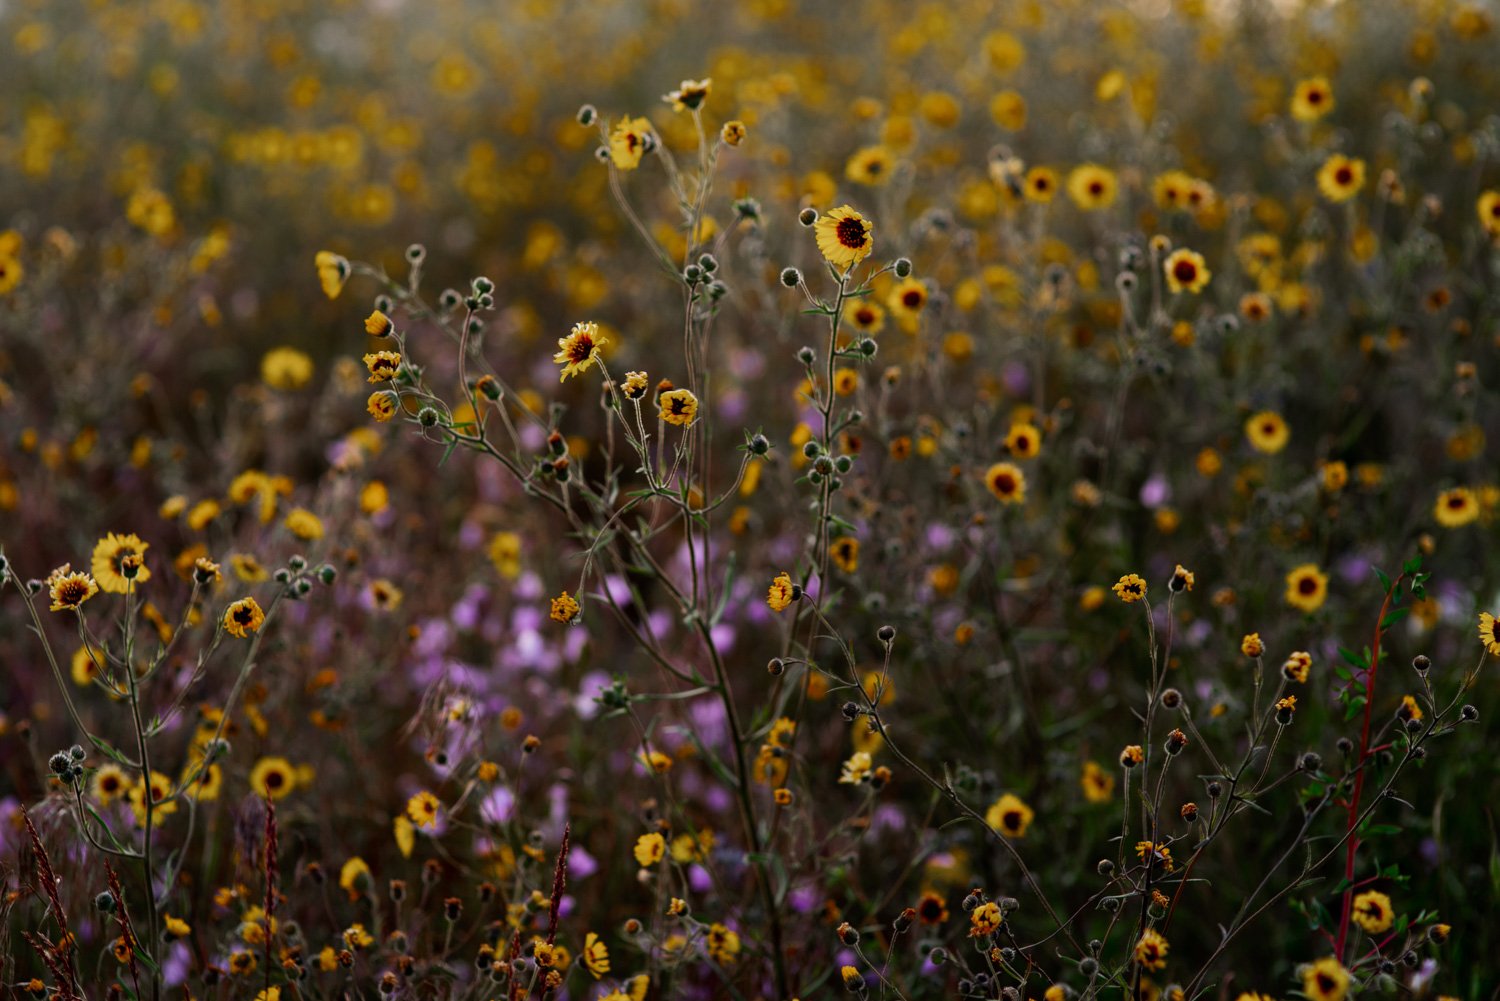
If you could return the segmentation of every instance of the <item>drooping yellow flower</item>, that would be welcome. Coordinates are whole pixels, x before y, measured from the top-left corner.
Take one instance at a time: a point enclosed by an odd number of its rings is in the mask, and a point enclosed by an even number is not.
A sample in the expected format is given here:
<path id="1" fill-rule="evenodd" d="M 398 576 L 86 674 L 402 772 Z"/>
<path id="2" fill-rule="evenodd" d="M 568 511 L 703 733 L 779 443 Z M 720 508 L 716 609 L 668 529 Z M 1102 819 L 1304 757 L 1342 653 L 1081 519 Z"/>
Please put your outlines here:
<path id="1" fill-rule="evenodd" d="M 319 251 L 315 256 L 315 266 L 322 291 L 330 299 L 336 298 L 342 290 L 351 272 L 350 264 L 343 256 L 327 251 Z"/>
<path id="2" fill-rule="evenodd" d="M 581 956 L 584 967 L 596 980 L 611 970 L 608 949 L 595 932 L 587 932 Z"/>
<path id="3" fill-rule="evenodd" d="M 344 863 L 340 870 L 338 885 L 348 894 L 350 901 L 355 901 L 373 887 L 373 877 L 367 864 L 361 857 L 353 856 Z"/>
<path id="4" fill-rule="evenodd" d="M 643 117 L 631 118 L 627 117 L 619 121 L 612 130 L 609 139 L 609 153 L 611 161 L 615 167 L 621 170 L 633 170 L 638 167 L 649 144 L 653 142 L 650 121 Z"/>
<path id="5" fill-rule="evenodd" d="M 842 205 L 821 216 L 814 225 L 814 235 L 819 250 L 827 261 L 837 268 L 847 270 L 864 260 L 873 250 L 872 224 L 849 205 Z"/>
<path id="6" fill-rule="evenodd" d="M 792 581 L 789 575 L 784 572 L 777 575 L 773 580 L 768 591 L 767 604 L 774 612 L 780 612 L 787 608 L 795 599 L 800 590 Z"/>
<path id="7" fill-rule="evenodd" d="M 599 357 L 600 348 L 609 341 L 601 332 L 597 323 L 587 321 L 574 324 L 569 335 L 558 340 L 559 349 L 552 359 L 563 367 L 560 375 L 560 382 L 585 370 Z"/>
<path id="8" fill-rule="evenodd" d="M 711 91 L 712 85 L 711 77 L 700 80 L 684 79 L 678 88 L 663 96 L 662 101 L 672 105 L 674 111 L 696 110 L 701 107 Z"/>
<path id="9" fill-rule="evenodd" d="M 840 776 L 838 781 L 842 784 L 859 784 L 871 773 L 873 765 L 872 757 L 868 752 L 860 751 L 855 753 L 843 763 Z"/>
<path id="10" fill-rule="evenodd" d="M 371 394 L 367 401 L 367 411 L 377 422 L 382 423 L 390 421 L 396 413 L 398 397 L 396 393 L 382 390 Z"/>

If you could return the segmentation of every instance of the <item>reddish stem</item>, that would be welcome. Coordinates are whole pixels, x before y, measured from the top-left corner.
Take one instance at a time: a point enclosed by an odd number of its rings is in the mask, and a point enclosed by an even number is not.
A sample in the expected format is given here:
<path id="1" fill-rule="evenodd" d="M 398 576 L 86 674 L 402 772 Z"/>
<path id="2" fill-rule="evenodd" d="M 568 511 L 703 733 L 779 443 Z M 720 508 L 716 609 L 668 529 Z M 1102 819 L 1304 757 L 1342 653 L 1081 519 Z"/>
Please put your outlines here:
<path id="1" fill-rule="evenodd" d="M 1387 591 L 1377 620 L 1365 682 L 1365 712 L 1353 791 L 1349 804 L 1346 834 L 1348 838 L 1345 871 L 1345 882 L 1350 884 L 1344 891 L 1336 955 L 1342 963 L 1352 914 L 1353 880 L 1359 840 L 1355 831 L 1359 815 L 1359 807 L 1366 770 L 1364 766 L 1370 756 L 1374 753 L 1370 748 L 1374 687 L 1380 654 L 1380 645 L 1384 621 L 1393 597 L 1405 575 L 1401 574 L 1393 581 Z"/>

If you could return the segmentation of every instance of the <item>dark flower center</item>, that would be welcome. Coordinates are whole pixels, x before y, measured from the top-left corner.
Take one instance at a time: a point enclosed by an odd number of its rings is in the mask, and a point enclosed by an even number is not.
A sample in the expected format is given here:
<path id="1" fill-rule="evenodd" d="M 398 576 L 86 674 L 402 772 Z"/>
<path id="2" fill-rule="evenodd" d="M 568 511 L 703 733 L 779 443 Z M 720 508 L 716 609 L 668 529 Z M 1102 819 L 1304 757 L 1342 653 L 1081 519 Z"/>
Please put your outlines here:
<path id="1" fill-rule="evenodd" d="M 866 229 L 862 220 L 856 218 L 848 217 L 839 220 L 836 227 L 836 237 L 839 243 L 848 248 L 857 250 L 864 248 L 867 238 Z"/>
<path id="2" fill-rule="evenodd" d="M 579 335 L 573 339 L 567 350 L 569 361 L 573 363 L 581 362 L 587 359 L 595 348 L 592 338 L 586 335 Z"/>
<path id="3" fill-rule="evenodd" d="M 1173 266 L 1173 275 L 1180 282 L 1187 283 L 1193 281 L 1196 276 L 1196 266 L 1191 260 L 1180 260 Z"/>
<path id="4" fill-rule="evenodd" d="M 902 297 L 902 304 L 908 308 L 914 309 L 919 307 L 922 303 L 923 299 L 923 295 L 920 291 L 913 289 L 904 293 Z"/>
<path id="5" fill-rule="evenodd" d="M 1104 188 L 1102 182 L 1096 180 L 1089 182 L 1087 189 L 1091 195 L 1097 196 L 1102 195 Z"/>
<path id="6" fill-rule="evenodd" d="M 1022 824 L 1022 814 L 1016 810 L 1009 810 L 1003 816 L 1004 826 L 1009 830 L 1015 830 L 1020 828 Z"/>
<path id="7" fill-rule="evenodd" d="M 1337 183 L 1341 185 L 1346 185 L 1352 182 L 1353 173 L 1351 169 L 1347 167 L 1340 167 L 1335 172 L 1334 177 Z"/>
<path id="8" fill-rule="evenodd" d="M 1318 589 L 1318 583 L 1313 577 L 1303 577 L 1298 583 L 1297 588 L 1300 593 L 1306 595 L 1314 594 Z"/>

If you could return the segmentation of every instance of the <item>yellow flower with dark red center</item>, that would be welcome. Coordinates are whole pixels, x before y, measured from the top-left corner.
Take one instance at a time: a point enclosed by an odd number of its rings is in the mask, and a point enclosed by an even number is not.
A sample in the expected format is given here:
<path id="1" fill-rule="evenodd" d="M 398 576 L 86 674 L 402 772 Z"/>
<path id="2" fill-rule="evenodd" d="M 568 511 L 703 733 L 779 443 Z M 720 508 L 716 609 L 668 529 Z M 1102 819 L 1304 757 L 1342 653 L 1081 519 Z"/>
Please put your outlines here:
<path id="1" fill-rule="evenodd" d="M 1165 967 L 1167 954 L 1169 950 L 1167 939 L 1154 929 L 1147 929 L 1141 935 L 1134 948 L 1134 959 L 1142 968 L 1150 970 L 1159 970 Z"/>
<path id="2" fill-rule="evenodd" d="M 1285 598 L 1287 603 L 1308 613 L 1312 613 L 1322 606 L 1327 596 L 1328 577 L 1320 571 L 1316 564 L 1309 563 L 1297 566 L 1287 573 Z"/>
<path id="3" fill-rule="evenodd" d="M 1296 120 L 1304 122 L 1313 122 L 1325 116 L 1335 108 L 1335 102 L 1329 82 L 1325 77 L 1320 76 L 1300 81 L 1295 88 L 1290 104 L 1290 113 Z"/>
<path id="4" fill-rule="evenodd" d="M 349 262 L 343 257 L 328 251 L 318 251 L 315 257 L 315 264 L 319 281 L 323 292 L 331 300 L 339 295 L 351 272 Z"/>
<path id="5" fill-rule="evenodd" d="M 1103 803 L 1111 800 L 1115 781 L 1113 776 L 1107 772 L 1095 761 L 1086 761 L 1083 765 L 1080 784 L 1086 800 L 1091 803 Z"/>
<path id="6" fill-rule="evenodd" d="M 651 123 L 643 117 L 632 118 L 626 117 L 616 124 L 610 134 L 608 147 L 610 158 L 615 167 L 622 170 L 633 170 L 638 167 L 651 139 Z"/>
<path id="7" fill-rule="evenodd" d="M 1018 504 L 1024 502 L 1026 483 L 1024 474 L 1017 465 L 1007 462 L 999 462 L 989 467 L 984 474 L 985 485 L 992 495 L 1005 504 Z"/>
<path id="8" fill-rule="evenodd" d="M 743 142 L 747 135 L 747 128 L 744 122 L 737 119 L 725 121 L 720 131 L 720 138 L 728 146 L 737 147 Z"/>
<path id="9" fill-rule="evenodd" d="M 1143 599 L 1147 591 L 1147 584 L 1138 574 L 1130 573 L 1122 576 L 1112 588 L 1120 600 L 1128 604 Z"/>
<path id="10" fill-rule="evenodd" d="M 150 581 L 151 573 L 144 565 L 134 567 L 133 579 L 125 575 L 130 568 L 126 565 L 127 557 L 142 557 L 150 545 L 133 534 L 122 535 L 111 532 L 97 542 L 92 554 L 91 563 L 92 576 L 101 590 L 110 593 L 126 594 L 134 586 Z"/>
<path id="11" fill-rule="evenodd" d="M 1256 451 L 1269 455 L 1275 454 L 1284 449 L 1289 440 L 1289 429 L 1283 417 L 1278 413 L 1267 410 L 1255 414 L 1245 423 L 1245 433 L 1251 445 Z"/>
<path id="12" fill-rule="evenodd" d="M 1397 717 L 1404 721 L 1422 720 L 1424 714 L 1414 695 L 1407 694 L 1403 696 L 1401 705 L 1397 709 Z"/>
<path id="13" fill-rule="evenodd" d="M 608 951 L 605 945 L 595 932 L 587 932 L 581 956 L 582 964 L 596 980 L 611 970 Z"/>
<path id="14" fill-rule="evenodd" d="M 881 306 L 865 297 L 852 299 L 845 307 L 844 320 L 860 332 L 870 335 L 879 333 L 885 325 L 886 312 Z"/>
<path id="15" fill-rule="evenodd" d="M 1350 158 L 1341 154 L 1335 154 L 1326 161 L 1319 170 L 1317 176 L 1317 186 L 1325 198 L 1336 203 L 1347 201 L 1357 195 L 1364 185 L 1366 177 L 1366 165 L 1362 159 Z"/>
<path id="16" fill-rule="evenodd" d="M 1019 838 L 1024 837 L 1035 812 L 1018 797 L 1011 793 L 1006 793 L 990 806 L 985 817 L 987 824 L 1006 837 L 1011 838 Z"/>
<path id="17" fill-rule="evenodd" d="M 789 575 L 783 572 L 777 575 L 773 580 L 768 590 L 767 601 L 768 606 L 775 612 L 781 612 L 791 604 L 796 598 L 800 589 L 793 583 Z"/>
<path id="18" fill-rule="evenodd" d="M 103 804 L 107 805 L 125 795 L 129 788 L 128 778 L 120 768 L 110 763 L 100 767 L 94 774 L 90 786 L 93 796 Z"/>
<path id="19" fill-rule="evenodd" d="M 1476 204 L 1476 212 L 1483 228 L 1491 237 L 1500 238 L 1500 190 L 1487 190 L 1480 195 Z"/>
<path id="20" fill-rule="evenodd" d="M 259 760 L 252 769 L 250 776 L 250 785 L 255 794 L 265 799 L 280 800 L 293 792 L 296 786 L 296 771 L 286 759 L 278 756 L 269 756 Z"/>
<path id="21" fill-rule="evenodd" d="M 1351 917 L 1366 933 L 1375 934 L 1389 930 L 1394 920 L 1394 912 L 1389 896 L 1379 891 L 1369 890 L 1355 896 L 1352 903 Z"/>
<path id="22" fill-rule="evenodd" d="M 923 893 L 915 908 L 918 920 L 927 925 L 938 925 L 948 920 L 949 912 L 944 899 L 941 895 L 930 890 Z"/>
<path id="23" fill-rule="evenodd" d="M 1351 979 L 1350 973 L 1342 967 L 1337 958 L 1330 955 L 1304 967 L 1302 971 L 1303 991 L 1312 1001 L 1344 1001 Z"/>
<path id="24" fill-rule="evenodd" d="M 669 424 L 682 427 L 689 427 L 696 418 L 699 404 L 695 395 L 688 389 L 674 389 L 659 395 L 658 402 L 660 419 Z"/>
<path id="25" fill-rule="evenodd" d="M 633 855 L 638 865 L 644 868 L 648 868 L 660 862 L 665 855 L 666 847 L 665 839 L 660 833 L 652 832 L 641 835 L 637 840 L 633 849 Z"/>
<path id="26" fill-rule="evenodd" d="M 433 830 L 437 825 L 437 821 L 440 808 L 440 802 L 434 794 L 426 790 L 421 790 L 412 796 L 408 801 L 406 809 L 406 816 L 416 827 L 425 830 Z"/>
<path id="27" fill-rule="evenodd" d="M 1127 768 L 1132 768 L 1142 763 L 1144 759 L 1144 755 L 1143 748 L 1139 745 L 1127 745 L 1121 752 L 1119 759 L 1121 766 Z"/>
<path id="28" fill-rule="evenodd" d="M 600 348 L 609 341 L 601 332 L 597 323 L 589 321 L 575 324 L 569 335 L 558 340 L 559 349 L 554 356 L 554 362 L 563 366 L 559 381 L 565 381 L 569 376 L 578 374 L 587 368 L 599 357 Z"/>
<path id="29" fill-rule="evenodd" d="M 222 620 L 225 631 L 237 638 L 246 638 L 249 634 L 257 631 L 264 622 L 264 613 L 254 598 L 248 596 L 230 604 L 226 609 Z"/>
<path id="30" fill-rule="evenodd" d="M 1291 653 L 1282 666 L 1282 675 L 1286 680 L 1301 683 L 1306 683 L 1312 662 L 1312 656 L 1304 650 Z"/>
<path id="31" fill-rule="evenodd" d="M 172 795 L 173 791 L 172 782 L 167 775 L 159 771 L 152 771 L 150 780 L 152 814 L 157 817 L 168 815 L 176 812 L 178 805 Z M 127 800 L 135 816 L 138 825 L 144 826 L 146 815 L 145 791 L 146 787 L 144 781 L 139 780 L 127 791 Z"/>
<path id="32" fill-rule="evenodd" d="M 390 421 L 394 416 L 397 410 L 397 402 L 399 398 L 396 393 L 387 391 L 377 391 L 369 396 L 367 400 L 367 411 L 377 422 L 384 423 Z"/>
<path id="33" fill-rule="evenodd" d="M 892 288 L 886 299 L 888 308 L 907 329 L 913 329 L 911 326 L 919 317 L 929 298 L 926 286 L 914 277 L 907 277 Z"/>
<path id="34" fill-rule="evenodd" d="M 1026 201 L 1033 201 L 1044 206 L 1058 196 L 1058 187 L 1062 182 L 1058 178 L 1058 172 L 1049 167 L 1032 167 L 1026 174 L 1026 180 L 1022 184 L 1022 190 L 1026 195 Z"/>
<path id="35" fill-rule="evenodd" d="M 993 935 L 1003 924 L 1003 915 L 997 903 L 993 901 L 986 901 L 973 909 L 970 913 L 971 927 L 969 933 L 970 937 Z"/>
<path id="36" fill-rule="evenodd" d="M 1169 590 L 1175 593 L 1184 591 L 1191 592 L 1195 584 L 1195 574 L 1178 564 L 1175 568 L 1172 576 L 1169 581 Z"/>
<path id="37" fill-rule="evenodd" d="M 1012 424 L 1005 438 L 1005 445 L 1010 454 L 1020 459 L 1028 459 L 1036 457 L 1040 453 L 1041 432 L 1036 426 L 1028 422 L 1018 422 Z"/>
<path id="38" fill-rule="evenodd" d="M 1066 185 L 1068 195 L 1077 207 L 1086 211 L 1102 210 L 1114 203 L 1118 189 L 1118 181 L 1114 172 L 1096 164 L 1083 164 L 1073 169 L 1069 174 Z"/>
<path id="39" fill-rule="evenodd" d="M 551 600 L 550 611 L 550 619 L 564 624 L 574 621 L 581 609 L 580 603 L 565 590 Z"/>
<path id="40" fill-rule="evenodd" d="M 1480 512 L 1480 505 L 1477 497 L 1473 491 L 1463 486 L 1444 491 L 1438 496 L 1434 509 L 1434 517 L 1442 527 L 1454 528 L 1469 524 L 1478 519 Z"/>
<path id="41" fill-rule="evenodd" d="M 1209 282 L 1211 275 L 1202 256 L 1195 252 L 1184 248 L 1175 251 L 1165 260 L 1164 267 L 1168 288 L 1175 294 L 1185 292 L 1195 294 L 1202 290 Z"/>
<path id="42" fill-rule="evenodd" d="M 402 358 L 400 352 L 386 351 L 364 354 L 363 360 L 367 367 L 369 373 L 368 382 L 373 383 L 388 381 L 395 378 L 401 366 Z"/>
<path id="43" fill-rule="evenodd" d="M 100 590 L 93 577 L 86 573 L 72 571 L 69 563 L 52 570 L 46 581 L 51 602 L 50 611 L 77 610 Z"/>
<path id="44" fill-rule="evenodd" d="M 854 153 L 846 164 L 845 172 L 847 179 L 856 183 L 874 186 L 882 185 L 889 179 L 894 158 L 890 150 L 881 144 L 862 148 Z"/>
<path id="45" fill-rule="evenodd" d="M 735 963 L 741 950 L 741 941 L 737 933 L 721 923 L 713 923 L 705 936 L 705 946 L 710 958 L 721 965 L 729 965 Z"/>
<path id="46" fill-rule="evenodd" d="M 1484 647 L 1491 655 L 1500 656 L 1500 620 L 1490 613 L 1486 612 L 1479 615 L 1478 633 Z"/>
<path id="47" fill-rule="evenodd" d="M 873 228 L 870 222 L 857 211 L 847 204 L 831 210 L 819 217 L 814 226 L 815 241 L 820 252 L 826 260 L 837 268 L 847 270 L 864 260 L 873 250 Z"/>
<path id="48" fill-rule="evenodd" d="M 1170 848 L 1164 844 L 1144 840 L 1137 843 L 1136 850 L 1138 857 L 1148 866 L 1160 866 L 1165 872 L 1170 873 L 1175 870 L 1175 864 L 1172 858 Z"/>
<path id="49" fill-rule="evenodd" d="M 850 574 L 857 572 L 860 546 L 859 540 L 851 536 L 843 536 L 833 541 L 830 547 L 830 557 L 842 572 Z"/>

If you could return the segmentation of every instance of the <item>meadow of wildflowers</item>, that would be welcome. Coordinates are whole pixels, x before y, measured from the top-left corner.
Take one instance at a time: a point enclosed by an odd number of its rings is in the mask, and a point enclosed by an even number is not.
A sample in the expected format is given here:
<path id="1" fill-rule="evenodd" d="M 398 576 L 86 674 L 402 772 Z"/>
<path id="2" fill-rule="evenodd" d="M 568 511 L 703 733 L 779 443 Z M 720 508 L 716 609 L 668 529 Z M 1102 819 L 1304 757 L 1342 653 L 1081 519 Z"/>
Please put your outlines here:
<path id="1" fill-rule="evenodd" d="M 15 998 L 416 999 L 1213 999 L 1500 998 L 1500 729 L 1500 482 L 1489 440 L 1500 436 L 1500 7 L 1486 0 L 928 0 L 579 3 L 574 0 L 4 0 L 0 19 L 0 986 Z"/>

